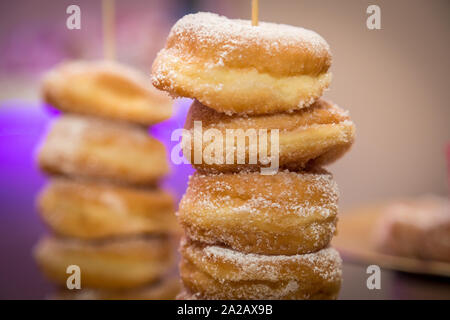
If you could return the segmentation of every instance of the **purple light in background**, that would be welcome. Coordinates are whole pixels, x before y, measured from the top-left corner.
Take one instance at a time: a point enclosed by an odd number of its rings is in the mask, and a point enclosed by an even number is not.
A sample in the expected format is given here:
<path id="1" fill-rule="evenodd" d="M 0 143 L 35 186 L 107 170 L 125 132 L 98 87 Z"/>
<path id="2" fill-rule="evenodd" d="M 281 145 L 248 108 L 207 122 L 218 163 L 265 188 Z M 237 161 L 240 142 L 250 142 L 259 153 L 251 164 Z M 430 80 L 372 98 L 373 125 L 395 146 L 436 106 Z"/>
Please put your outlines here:
<path id="1" fill-rule="evenodd" d="M 51 117 L 55 117 L 59 116 L 62 112 L 49 104 L 43 104 L 43 107 L 45 111 Z"/>
<path id="2" fill-rule="evenodd" d="M 45 131 L 51 117 L 40 104 L 16 101 L 0 102 L 0 201 L 1 215 L 0 232 L 1 236 L 0 247 L 0 254 L 2 262 L 0 266 L 0 298 L 42 299 L 51 289 L 50 284 L 44 280 L 37 268 L 31 254 L 32 248 L 45 231 L 35 207 L 35 197 L 39 189 L 43 186 L 45 179 L 36 166 L 34 160 L 34 153 L 37 145 Z"/>
<path id="3" fill-rule="evenodd" d="M 27 186 L 35 180 L 30 181 L 30 177 L 41 176 L 35 168 L 33 156 L 35 148 L 46 129 L 47 124 L 53 116 L 45 111 L 41 104 L 12 101 L 10 102 L 4 102 L 0 104 L 0 175 L 3 179 L 0 183 L 17 184 L 22 186 L 25 181 Z M 4 179 L 5 176 L 14 175 L 14 179 L 9 181 Z"/>
<path id="4" fill-rule="evenodd" d="M 180 99 L 175 102 L 174 109 L 174 115 L 168 120 L 153 126 L 149 129 L 150 134 L 162 142 L 166 148 L 168 156 L 168 160 L 171 166 L 171 175 L 164 179 L 163 186 L 166 188 L 174 192 L 177 202 L 178 203 L 184 193 L 187 186 L 188 177 L 194 172 L 194 170 L 191 165 L 187 164 L 174 165 L 170 159 L 170 153 L 174 146 L 180 142 L 178 141 L 171 141 L 171 136 L 173 131 L 179 128 L 183 128 L 188 110 L 192 102 L 190 99 Z"/>

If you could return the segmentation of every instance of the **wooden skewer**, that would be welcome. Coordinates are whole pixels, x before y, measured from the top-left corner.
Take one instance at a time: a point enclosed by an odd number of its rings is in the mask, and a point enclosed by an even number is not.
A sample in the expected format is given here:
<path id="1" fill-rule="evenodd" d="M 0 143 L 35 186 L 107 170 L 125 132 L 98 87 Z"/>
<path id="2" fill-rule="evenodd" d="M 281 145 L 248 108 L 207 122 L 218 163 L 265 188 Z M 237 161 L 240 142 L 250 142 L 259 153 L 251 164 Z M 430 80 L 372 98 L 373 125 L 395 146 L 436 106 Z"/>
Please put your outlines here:
<path id="1" fill-rule="evenodd" d="M 259 2 L 258 0 L 252 0 L 252 26 L 258 26 L 258 22 Z"/>
<path id="2" fill-rule="evenodd" d="M 114 18 L 115 14 L 114 5 L 114 0 L 102 0 L 102 11 L 103 33 L 103 51 L 105 59 L 114 60 L 116 56 L 115 47 L 115 37 Z"/>

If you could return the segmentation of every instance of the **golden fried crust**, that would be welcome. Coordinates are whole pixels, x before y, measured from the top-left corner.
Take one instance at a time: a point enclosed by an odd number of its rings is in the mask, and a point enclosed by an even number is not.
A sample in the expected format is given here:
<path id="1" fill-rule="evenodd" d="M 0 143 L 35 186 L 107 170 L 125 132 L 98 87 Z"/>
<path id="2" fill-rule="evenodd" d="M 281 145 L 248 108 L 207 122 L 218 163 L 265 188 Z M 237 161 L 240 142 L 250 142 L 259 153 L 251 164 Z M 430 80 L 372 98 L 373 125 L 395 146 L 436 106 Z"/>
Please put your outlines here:
<path id="1" fill-rule="evenodd" d="M 41 239 L 34 251 L 34 255 L 40 268 L 47 277 L 65 287 L 68 276 L 66 272 L 67 267 L 71 265 L 79 265 L 81 272 L 81 286 L 88 288 L 111 289 L 121 289 L 132 288 L 145 285 L 165 275 L 172 269 L 174 262 L 174 254 L 173 241 L 166 237 L 140 238 L 119 239 L 100 242 L 90 242 L 51 237 Z"/>
<path id="2" fill-rule="evenodd" d="M 104 180 L 127 184 L 144 185 L 153 185 L 162 177 L 167 174 L 169 170 L 166 158 L 166 152 L 163 144 L 148 135 L 145 128 L 116 122 L 72 115 L 64 115 L 53 123 L 48 135 L 45 139 L 38 155 L 39 166 L 45 171 L 51 174 L 58 174 L 70 176 Z"/>
<path id="3" fill-rule="evenodd" d="M 327 246 L 336 230 L 338 193 L 336 184 L 328 172 L 310 173 L 280 172 L 274 175 L 262 175 L 258 173 L 216 174 L 205 175 L 197 173 L 190 177 L 188 188 L 179 205 L 178 219 L 189 238 L 209 244 L 221 244 L 242 252 L 272 255 L 277 254 L 284 254 L 288 255 L 313 252 Z"/>
<path id="4" fill-rule="evenodd" d="M 219 246 L 211 246 L 185 241 L 181 245 L 182 259 L 180 265 L 180 272 L 184 287 L 199 298 L 214 299 L 224 299 L 228 300 L 241 299 L 253 300 L 258 299 L 333 299 L 337 298 L 341 283 L 342 275 L 342 262 L 338 253 L 332 248 L 326 248 L 314 253 L 302 255 L 284 256 L 280 255 L 270 256 L 251 254 L 246 254 Z"/>
<path id="5" fill-rule="evenodd" d="M 177 277 L 171 276 L 173 277 L 167 277 L 149 285 L 144 287 L 122 290 L 108 290 L 92 289 L 70 290 L 72 291 L 65 290 L 58 293 L 57 295 L 53 296 L 53 299 L 60 300 L 174 300 L 180 290 L 180 279 Z"/>
<path id="6" fill-rule="evenodd" d="M 165 48 L 158 55 L 152 67 L 152 79 L 154 86 L 175 96 L 183 96 L 197 99 L 204 104 L 220 112 L 261 114 L 300 109 L 308 106 L 320 97 L 331 81 L 331 75 L 328 71 L 332 59 L 329 47 L 325 40 L 313 31 L 291 26 L 262 22 L 257 26 L 251 26 L 251 21 L 235 20 L 209 13 L 198 13 L 185 16 L 176 23 L 169 34 Z"/>
<path id="7" fill-rule="evenodd" d="M 41 216 L 47 225 L 51 228 L 53 232 L 59 235 L 84 239 L 96 239 L 108 237 L 143 234 L 148 233 L 158 234 L 171 233 L 179 233 L 178 226 L 175 217 L 174 199 L 171 194 L 159 189 L 143 189 L 119 186 L 108 184 L 88 182 L 81 182 L 65 179 L 54 179 L 41 193 L 38 202 Z"/>
<path id="8" fill-rule="evenodd" d="M 172 101 L 168 96 L 154 89 L 144 75 L 126 66 L 110 61 L 75 61 L 61 64 L 47 74 L 44 78 L 42 88 L 42 94 L 46 102 L 62 111 L 102 117 L 117 120 L 127 121 L 145 125 L 153 124 L 168 119 L 172 112 Z"/>
<path id="9" fill-rule="evenodd" d="M 279 129 L 279 167 L 292 170 L 299 170 L 309 166 L 326 165 L 332 163 L 349 150 L 354 141 L 355 133 L 355 127 L 347 112 L 330 102 L 320 99 L 312 107 L 289 113 L 280 113 L 268 115 L 243 116 L 237 115 L 230 116 L 216 111 L 203 105 L 198 101 L 194 101 L 189 111 L 185 125 L 185 129 L 189 130 L 189 139 L 183 138 L 183 149 L 187 150 L 185 156 L 198 171 L 214 173 L 223 172 L 255 171 L 268 165 L 261 162 L 259 153 L 256 163 L 250 164 L 249 150 L 261 151 L 259 145 L 261 137 L 257 136 L 260 129 L 267 130 L 267 143 L 269 156 L 272 149 L 270 136 L 275 129 Z M 237 164 L 238 139 L 233 139 L 231 146 L 234 159 L 233 164 L 226 164 L 227 150 L 227 134 L 234 130 L 245 138 L 245 164 Z M 203 136 L 207 130 L 218 130 L 223 138 L 221 149 L 221 160 L 213 161 L 218 156 L 211 152 L 211 145 L 217 142 Z M 194 133 L 194 125 L 196 121 L 201 123 L 203 135 Z M 202 155 L 201 161 L 195 160 L 194 155 L 200 151 Z M 211 153 L 207 152 L 208 148 Z"/>

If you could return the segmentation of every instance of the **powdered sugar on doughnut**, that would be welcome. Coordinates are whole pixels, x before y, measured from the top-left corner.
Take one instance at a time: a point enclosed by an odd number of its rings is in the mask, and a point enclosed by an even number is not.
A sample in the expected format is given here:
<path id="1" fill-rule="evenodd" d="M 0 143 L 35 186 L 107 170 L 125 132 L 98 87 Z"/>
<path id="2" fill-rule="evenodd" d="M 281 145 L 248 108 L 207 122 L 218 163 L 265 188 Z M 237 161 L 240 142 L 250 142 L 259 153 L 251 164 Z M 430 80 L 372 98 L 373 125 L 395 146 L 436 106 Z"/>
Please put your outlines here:
<path id="1" fill-rule="evenodd" d="M 216 14 L 204 12 L 186 15 L 175 24 L 168 38 L 175 37 L 184 41 L 192 41 L 191 35 L 195 35 L 196 44 L 202 46 L 210 46 L 211 43 L 224 43 L 220 51 L 217 55 L 216 65 L 223 66 L 226 59 L 229 54 L 238 48 L 244 48 L 256 44 L 262 46 L 274 56 L 282 54 L 286 47 L 296 46 L 301 47 L 315 56 L 321 56 L 328 53 L 330 49 L 326 41 L 319 35 L 315 32 L 307 29 L 281 24 L 260 22 L 258 26 L 252 26 L 250 20 L 230 19 Z"/>
<path id="2" fill-rule="evenodd" d="M 206 257 L 215 261 L 219 260 L 231 264 L 239 269 L 239 277 L 243 280 L 253 280 L 258 279 L 272 281 L 289 278 L 289 275 L 283 274 L 289 266 L 295 269 L 308 269 L 321 278 L 327 280 L 331 281 L 341 277 L 342 273 L 341 267 L 342 261 L 338 252 L 333 248 L 329 247 L 314 253 L 288 256 L 284 255 L 271 255 L 247 254 L 219 246 L 205 246 L 202 250 Z M 295 280 L 297 276 L 293 273 L 290 278 Z"/>

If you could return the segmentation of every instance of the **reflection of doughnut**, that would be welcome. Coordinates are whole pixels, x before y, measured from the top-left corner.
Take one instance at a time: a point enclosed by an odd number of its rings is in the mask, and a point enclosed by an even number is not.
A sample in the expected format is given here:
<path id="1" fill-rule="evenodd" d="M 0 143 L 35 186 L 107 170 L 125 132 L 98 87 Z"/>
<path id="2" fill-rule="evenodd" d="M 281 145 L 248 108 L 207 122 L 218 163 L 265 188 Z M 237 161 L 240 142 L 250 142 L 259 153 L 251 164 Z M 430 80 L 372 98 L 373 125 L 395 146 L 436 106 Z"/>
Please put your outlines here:
<path id="1" fill-rule="evenodd" d="M 168 172 L 168 167 L 165 148 L 160 142 L 148 135 L 145 129 L 131 125 L 92 118 L 68 115 L 64 115 L 54 123 L 49 134 L 46 138 L 39 154 L 39 163 L 43 170 L 53 173 L 97 179 L 112 180 L 118 182 L 143 185 L 148 184 L 153 184 Z"/>
<path id="2" fill-rule="evenodd" d="M 330 173 L 325 172 L 307 173 L 279 172 L 274 175 L 262 175 L 258 173 L 218 174 L 203 175 L 196 172 L 190 179 L 189 185 L 179 207 L 178 218 L 189 238 L 209 244 L 223 244 L 238 251 L 265 254 L 292 254 L 313 252 L 327 246 L 335 232 L 338 193 L 336 185 Z"/>
<path id="3" fill-rule="evenodd" d="M 68 265 L 78 265 L 81 271 L 81 286 L 104 289 L 119 289 L 131 288 L 145 285 L 157 279 L 170 272 L 174 262 L 173 243 L 170 239 L 161 237 L 136 239 L 121 239 L 98 242 L 84 242 L 71 239 L 55 238 L 46 238 L 39 242 L 35 250 L 35 257 L 44 274 L 54 281 L 64 286 L 69 276 L 66 272 Z"/>
<path id="4" fill-rule="evenodd" d="M 253 254 L 247 254 L 217 246 L 206 246 L 198 244 L 184 242 L 181 246 L 181 251 L 183 258 L 180 265 L 180 273 L 184 285 L 189 292 L 193 292 L 201 298 L 212 299 L 224 299 L 228 300 L 237 299 L 337 299 L 341 281 L 341 266 L 342 262 L 337 251 L 332 248 L 326 248 L 312 254 L 285 256 L 281 255 L 269 256 Z"/>
<path id="5" fill-rule="evenodd" d="M 153 65 L 152 78 L 153 83 L 157 88 L 168 91 L 171 95 L 194 98 L 217 111 L 231 113 L 250 113 L 257 114 L 293 110 L 306 107 L 320 97 L 331 81 L 331 75 L 328 71 L 331 64 L 331 56 L 328 45 L 324 39 L 312 31 L 296 27 L 263 22 L 256 27 L 251 25 L 250 21 L 228 19 L 211 13 L 198 13 L 185 16 L 175 24 L 170 33 L 165 48 L 158 55 Z"/>
<path id="6" fill-rule="evenodd" d="M 260 151 L 265 155 L 259 147 L 260 140 L 257 136 L 260 129 L 267 130 L 267 150 L 270 155 L 271 149 L 270 141 L 271 130 L 279 129 L 279 167 L 297 170 L 309 165 L 324 165 L 332 162 L 343 155 L 350 147 L 354 141 L 355 128 L 347 113 L 335 105 L 321 99 L 311 107 L 290 113 L 280 113 L 268 115 L 242 116 L 237 115 L 229 116 L 215 111 L 202 105 L 198 101 L 194 102 L 189 111 L 185 126 L 190 131 L 191 153 L 186 155 L 195 168 L 201 171 L 212 172 L 238 172 L 242 170 L 259 170 L 262 165 L 259 154 Z M 227 131 L 242 129 L 241 135 L 245 144 L 245 164 L 237 164 L 237 139 L 233 138 L 232 143 L 234 159 L 233 164 L 226 164 Z M 218 158 L 216 153 L 210 147 L 216 138 L 202 138 L 202 135 L 194 135 L 194 121 L 201 121 L 203 135 L 209 129 L 218 129 L 224 142 L 220 146 L 222 159 Z M 202 161 L 198 164 L 194 163 L 195 148 L 202 148 Z M 255 150 L 259 162 L 253 164 L 249 164 L 249 150 Z M 189 149 L 189 139 L 185 144 Z M 251 136 L 252 131 L 254 139 L 246 138 Z M 210 149 L 210 155 L 204 150 Z"/>
<path id="7" fill-rule="evenodd" d="M 52 298 L 58 300 L 174 300 L 180 289 L 180 281 L 178 277 L 175 277 L 167 277 L 149 285 L 142 287 L 123 290 L 106 290 L 83 288 L 80 290 L 66 290 L 62 291 L 57 295 Z"/>
<path id="8" fill-rule="evenodd" d="M 423 196 L 416 199 L 405 201 L 399 201 L 392 203 L 385 208 L 383 216 L 379 223 L 375 239 L 380 250 L 389 254 L 418 258 L 450 262 L 450 202 L 447 198 L 443 198 L 435 196 Z"/>
<path id="9" fill-rule="evenodd" d="M 103 117 L 112 119 L 128 121 L 147 125 L 163 121 L 171 116 L 172 108 L 170 98 L 151 87 L 146 77 L 133 69 L 113 62 L 105 61 L 76 61 L 62 64 L 47 74 L 43 83 L 43 95 L 46 102 L 63 111 Z"/>
<path id="10" fill-rule="evenodd" d="M 177 227 L 173 197 L 168 193 L 158 189 L 142 189 L 127 187 L 122 187 L 108 184 L 85 182 L 76 182 L 64 179 L 55 179 L 44 190 L 41 195 L 39 201 L 40 212 L 44 220 L 56 234 L 71 237 L 91 239 L 106 237 L 147 233 L 159 234 L 166 233 L 177 233 Z"/>

